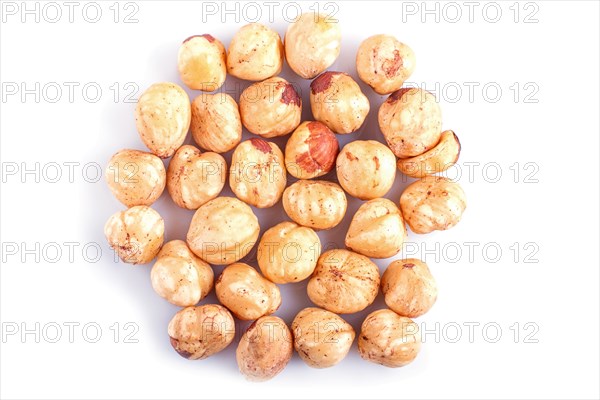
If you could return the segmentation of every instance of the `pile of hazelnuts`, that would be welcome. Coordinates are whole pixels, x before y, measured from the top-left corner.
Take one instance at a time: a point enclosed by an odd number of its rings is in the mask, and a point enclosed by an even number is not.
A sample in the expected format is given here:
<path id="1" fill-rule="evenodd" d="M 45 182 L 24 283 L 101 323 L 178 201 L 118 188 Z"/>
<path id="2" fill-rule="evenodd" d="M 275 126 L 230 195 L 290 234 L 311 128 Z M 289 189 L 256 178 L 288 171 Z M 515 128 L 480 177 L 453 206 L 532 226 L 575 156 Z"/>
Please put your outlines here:
<path id="1" fill-rule="evenodd" d="M 404 366 L 415 359 L 422 345 L 417 324 L 411 319 L 425 314 L 435 303 L 438 289 L 427 265 L 419 259 L 395 260 L 382 275 L 371 258 L 387 258 L 398 255 L 407 236 L 405 222 L 417 234 L 449 229 L 459 222 L 466 205 L 465 195 L 459 184 L 435 174 L 450 168 L 458 159 L 461 145 L 453 131 L 442 131 L 440 107 L 431 93 L 415 88 L 401 88 L 416 66 L 414 52 L 389 34 L 372 36 L 361 43 L 356 58 L 357 76 L 379 94 L 390 94 L 378 112 L 379 127 L 388 145 L 372 140 L 354 140 L 340 150 L 336 136 L 354 132 L 362 126 L 371 106 L 355 80 L 345 72 L 326 71 L 339 56 L 341 35 L 338 23 L 318 14 L 306 13 L 288 27 L 284 42 L 274 30 L 254 22 L 237 31 L 228 48 L 210 34 L 189 37 L 182 44 L 177 58 L 181 81 L 191 89 L 204 91 L 191 102 L 184 89 L 173 83 L 155 83 L 140 96 L 135 113 L 137 130 L 150 152 L 122 149 L 111 158 L 106 175 L 111 192 L 129 209 L 112 214 L 105 226 L 107 241 L 125 263 L 146 264 L 157 258 L 151 270 L 151 285 L 160 296 L 181 308 L 167 326 L 171 344 L 181 356 L 194 360 L 208 357 L 226 348 L 235 338 L 235 318 L 254 321 L 242 336 L 235 354 L 240 371 L 251 380 L 268 380 L 282 371 L 293 355 L 293 348 L 310 367 L 322 368 L 334 366 L 346 356 L 355 338 L 354 328 L 337 314 L 357 313 L 372 304 L 381 289 L 388 308 L 369 313 L 362 325 L 357 344 L 361 358 L 390 367 Z M 177 206 L 195 211 L 185 241 L 174 240 L 164 244 L 164 220 L 150 206 L 166 188 Z M 297 314 L 290 327 L 281 319 L 272 315 L 283 302 L 277 284 L 291 284 L 308 279 L 308 298 L 318 307 L 305 308 Z M 347 194 L 366 201 L 354 214 L 345 239 L 345 248 L 322 252 L 317 231 L 331 229 L 341 222 L 347 211 Z M 302 100 L 294 86 L 278 75 L 285 59 L 299 77 L 310 80 L 310 104 L 314 121 L 301 121 Z M 281 200 L 289 219 L 268 229 L 259 240 L 260 224 L 252 208 L 270 208 Z M 228 94 L 215 92 L 224 84 L 227 74 L 255 82 L 242 92 L 238 103 Z M 397 168 L 405 175 L 419 179 L 404 190 L 398 205 L 384 197 L 394 183 Z M 256 246 L 258 269 L 240 261 Z M 214 288 L 220 304 L 196 305 Z M 283 151 L 267 139 L 291 134 Z M 338 182 L 318 180 L 336 167 Z M 236 198 L 219 196 L 227 180 Z M 226 265 L 215 283 L 212 265 Z M 198 147 L 183 144 L 190 130 Z M 256 137 L 242 142 L 242 126 Z M 229 167 L 221 153 L 234 150 Z M 299 180 L 288 186 L 288 174 Z M 166 170 L 162 159 L 171 158 Z"/>

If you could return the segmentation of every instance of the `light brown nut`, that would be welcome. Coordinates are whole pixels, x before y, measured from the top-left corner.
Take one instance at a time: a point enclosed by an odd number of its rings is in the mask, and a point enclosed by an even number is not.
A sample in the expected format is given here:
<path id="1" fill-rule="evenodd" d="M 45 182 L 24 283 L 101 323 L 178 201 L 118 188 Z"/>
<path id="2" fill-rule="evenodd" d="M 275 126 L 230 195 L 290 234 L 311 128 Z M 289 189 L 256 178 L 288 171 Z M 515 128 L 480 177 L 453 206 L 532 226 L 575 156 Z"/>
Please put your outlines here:
<path id="1" fill-rule="evenodd" d="M 392 368 L 405 366 L 415 359 L 421 347 L 421 337 L 418 325 L 409 318 L 400 316 L 388 309 L 381 309 L 369 314 L 362 324 L 361 331 L 358 340 L 358 348 L 360 356 L 364 359 L 368 361 Z"/>
<path id="2" fill-rule="evenodd" d="M 409 185 L 402 194 L 400 200 L 400 207 L 404 218 L 412 231 L 419 234 L 428 233 L 437 230 L 448 230 L 459 222 L 466 207 L 466 199 L 465 194 L 460 185 L 444 177 L 432 176 L 427 176 Z"/>
<path id="3" fill-rule="evenodd" d="M 302 310 L 297 314 L 292 324 L 292 329 L 294 340 L 294 347 L 303 361 L 312 368 L 327 368 L 336 365 L 345 358 L 350 349 L 355 337 L 355 332 L 351 325 L 334 313 L 315 307 L 310 307 Z"/>
<path id="4" fill-rule="evenodd" d="M 325 124 L 334 132 L 340 134 L 346 134 L 351 133 L 359 129 L 362 125 L 370 109 L 369 100 L 362 92 L 359 86 L 348 74 L 341 72 L 327 71 L 316 78 L 311 84 L 310 97 L 310 101 L 312 113 L 315 119 Z"/>
<path id="5" fill-rule="evenodd" d="M 382 277 L 381 286 L 385 301 L 388 307 L 395 312 L 400 315 L 412 318 L 418 317 L 429 311 L 436 301 L 438 292 L 436 282 L 431 273 L 426 263 L 416 259 L 404 259 L 392 262 L 385 271 Z"/>
<path id="6" fill-rule="evenodd" d="M 226 308 L 219 305 L 210 304 L 194 307 L 188 307 L 181 310 L 173 317 L 168 326 L 168 332 L 171 344 L 175 350 L 183 357 L 192 360 L 201 360 L 221 351 L 227 347 L 233 340 L 235 336 L 235 323 L 231 314 Z"/>
<path id="7" fill-rule="evenodd" d="M 166 243 L 158 254 L 157 259 L 151 270 L 151 284 L 156 293 L 174 305 L 183 307 L 196 305 L 201 300 L 212 290 L 214 277 L 214 273 L 210 265 L 195 256 L 190 250 L 185 242 L 181 240 L 174 240 Z"/>
<path id="8" fill-rule="evenodd" d="M 223 93 L 217 94 L 202 94 L 196 97 L 192 103 L 191 108 L 192 116 L 190 129 L 192 133 L 194 140 L 201 148 L 218 153 L 223 153 L 232 149 L 241 141 L 242 135 L 242 126 L 238 106 L 234 99 L 230 95 Z"/>
<path id="9" fill-rule="evenodd" d="M 389 94 L 401 88 L 403 84 L 410 76 L 414 71 L 416 62 L 414 53 L 410 47 L 399 41 L 393 36 L 380 34 L 372 36 L 363 41 L 359 47 L 356 58 L 356 67 L 360 79 L 373 88 L 376 93 L 381 94 Z"/>
<path id="10" fill-rule="evenodd" d="M 384 196 L 392 188 L 396 174 L 396 158 L 389 148 L 379 142 L 372 140 L 363 141 L 357 140 L 347 144 L 337 157 L 336 166 L 338 180 L 343 189 L 348 193 L 353 196 L 363 200 L 368 200 Z"/>
<path id="11" fill-rule="evenodd" d="M 339 151 L 339 145 L 334 133 L 323 123 L 316 121 L 305 121 L 296 129 L 288 140 L 285 149 L 285 162 L 287 171 L 293 176 L 299 179 L 309 179 L 322 176 L 326 174 L 332 170 Z"/>
<path id="12" fill-rule="evenodd" d="M 283 370 L 290 360 L 293 354 L 292 337 L 290 330 L 283 320 L 274 316 L 263 316 L 254 322 L 243 335 L 236 351 L 236 357 L 238 366 L 240 371 L 248 380 L 255 381 L 265 381 L 273 378 Z"/>
<path id="13" fill-rule="evenodd" d="M 362 310 L 373 303 L 379 291 L 380 277 L 378 267 L 368 258 L 348 250 L 336 249 L 323 253 L 319 259 L 313 275 L 309 281 L 307 289 L 308 295 L 313 303 L 329 311 L 337 313 L 354 313 Z"/>
<path id="14" fill-rule="evenodd" d="M 295 223 L 286 221 L 272 227 L 264 233 L 258 246 L 257 255 L 257 261 L 262 273 L 271 281 L 280 284 L 302 281 L 310 276 L 313 272 L 321 252 L 321 244 L 318 236 L 311 228 L 300 226 Z"/>
<path id="15" fill-rule="evenodd" d="M 174 83 L 164 82 L 151 85 L 139 98 L 135 112 L 136 126 L 142 140 L 152 153 L 162 158 L 169 158 L 183 143 L 189 130 L 191 118 L 191 109 L 189 97 L 183 89 Z"/>
<path id="16" fill-rule="evenodd" d="M 334 63 L 340 53 L 341 45 L 341 32 L 338 21 L 332 17 L 319 14 L 312 12 L 301 14 L 298 20 L 290 24 L 285 35 L 285 52 L 287 61 L 293 71 L 301 77 L 305 79 L 311 79 L 323 72 Z"/>
<path id="17" fill-rule="evenodd" d="M 164 241 L 164 221 L 158 212 L 147 206 L 135 206 L 126 210 L 118 212 L 112 215 L 105 224 L 104 231 L 105 235 L 110 246 L 122 260 L 127 263 L 138 264 L 145 264 L 150 262 L 158 253 Z"/>
<path id="18" fill-rule="evenodd" d="M 220 302 L 226 307 L 238 318 L 244 320 L 253 320 L 273 313 L 278 309 L 281 304 L 281 297 L 279 289 L 275 284 L 264 278 L 252 267 L 243 263 L 235 263 L 226 267 L 217 280 L 215 288 L 217 296 Z"/>
<path id="19" fill-rule="evenodd" d="M 228 48 L 227 63 L 227 69 L 228 73 L 238 78 L 253 81 L 260 81 L 279 74 L 282 68 L 284 56 L 284 51 L 282 42 L 278 33 L 271 29 L 259 23 L 252 23 L 242 27 L 234 36 Z"/>
<path id="20" fill-rule="evenodd" d="M 286 213 L 292 220 L 300 225 L 319 230 L 323 230 L 332 228 L 336 226 L 342 221 L 347 209 L 347 201 L 346 196 L 342 188 L 338 185 L 332 182 L 316 180 L 299 180 L 290 186 L 284 191 L 282 200 L 284 209 Z"/>
<path id="21" fill-rule="evenodd" d="M 239 144 L 232 155 L 231 166 L 231 172 L 229 182 L 231 189 L 238 198 L 246 203 L 259 208 L 266 208 L 271 207 L 279 201 L 285 188 L 287 181 L 286 172 L 283 153 L 276 144 L 259 138 L 252 138 Z"/>
<path id="22" fill-rule="evenodd" d="M 250 207 L 238 199 L 230 197 L 218 197 L 200 207 L 193 216 L 187 236 L 187 243 L 191 250 L 199 257 L 208 263 L 217 265 L 230 264 L 239 260 L 248 254 L 255 244 L 259 235 L 260 229 L 257 218 Z"/>
<path id="23" fill-rule="evenodd" d="M 407 233 L 401 212 L 393 202 L 384 198 L 380 198 L 371 200 L 361 205 L 355 214 L 349 227 L 345 240 L 345 244 L 347 248 L 360 254 L 373 258 L 386 258 L 394 256 L 400 251 L 407 236 Z"/>
<path id="24" fill-rule="evenodd" d="M 440 140 L 436 146 L 423 154 L 413 157 L 398 160 L 397 165 L 398 169 L 406 175 L 412 177 L 419 178 L 447 170 L 457 162 L 460 154 L 461 146 L 458 138 L 452 130 L 442 132 Z"/>
<path id="25" fill-rule="evenodd" d="M 242 123 L 250 132 L 265 138 L 271 138 L 286 135 L 293 131 L 300 124 L 302 108 L 302 100 L 293 85 L 281 77 L 273 77 L 261 82 L 254 83 L 244 90 L 240 97 L 240 112 Z"/>
<path id="26" fill-rule="evenodd" d="M 106 169 L 106 181 L 112 193 L 120 202 L 128 207 L 139 205 L 150 205 L 158 199 L 164 190 L 166 182 L 166 174 L 164 165 L 162 160 L 153 154 L 136 150 L 121 150 L 112 156 Z"/>
<path id="27" fill-rule="evenodd" d="M 181 44 L 178 54 L 178 68 L 181 79 L 190 89 L 209 91 L 214 91 L 221 87 L 225 81 L 227 72 L 226 63 L 226 50 L 222 43 L 209 34 L 190 36 Z"/>
<path id="28" fill-rule="evenodd" d="M 434 96 L 426 91 L 414 88 L 403 88 L 391 94 L 388 98 L 380 107 L 378 115 L 379 126 L 390 148 L 398 158 L 405 158 L 417 156 L 431 149 L 438 143 L 441 136 L 441 110 Z"/>

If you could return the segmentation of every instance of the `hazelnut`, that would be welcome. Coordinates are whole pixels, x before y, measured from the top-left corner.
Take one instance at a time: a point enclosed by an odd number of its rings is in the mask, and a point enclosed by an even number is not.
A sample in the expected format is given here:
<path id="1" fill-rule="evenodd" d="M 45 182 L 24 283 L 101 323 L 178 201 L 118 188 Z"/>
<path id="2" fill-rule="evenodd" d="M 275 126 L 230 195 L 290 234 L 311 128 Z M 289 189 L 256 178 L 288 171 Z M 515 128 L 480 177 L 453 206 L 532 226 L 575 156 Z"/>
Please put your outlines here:
<path id="1" fill-rule="evenodd" d="M 348 250 L 336 249 L 323 253 L 317 262 L 317 266 L 308 284 L 307 290 L 310 300 L 318 306 L 335 313 L 354 313 L 362 310 L 373 303 L 379 291 L 380 277 L 378 267 L 368 258 Z"/>
<path id="2" fill-rule="evenodd" d="M 220 154 L 209 152 L 203 153 L 198 149 L 190 145 L 185 145 L 178 149 L 170 162 L 167 173 L 167 188 L 174 202 L 180 207 L 190 209 L 196 209 L 219 195 L 225 183 L 227 172 L 227 166 L 224 158 Z"/>
<path id="3" fill-rule="evenodd" d="M 372 36 L 363 41 L 359 47 L 356 58 L 356 67 L 360 79 L 373 88 L 376 93 L 381 94 L 389 94 L 401 88 L 404 82 L 408 79 L 415 69 L 415 57 L 414 53 L 410 47 L 402 43 L 392 36 L 380 34 Z"/>
<path id="4" fill-rule="evenodd" d="M 287 183 L 286 173 L 283 153 L 276 144 L 259 138 L 253 138 L 239 144 L 232 155 L 231 166 L 231 175 L 229 181 L 230 187 L 237 197 L 248 204 L 261 208 L 267 208 L 276 204 L 280 199 Z"/>
<path id="5" fill-rule="evenodd" d="M 191 114 L 190 100 L 186 92 L 179 86 L 173 83 L 164 82 L 153 84 L 139 98 L 135 112 L 136 126 L 142 140 L 152 153 L 162 158 L 167 158 L 173 155 L 178 148 L 183 144 L 190 126 Z"/>
<path id="6" fill-rule="evenodd" d="M 396 171 L 396 158 L 389 148 L 379 142 L 371 140 L 363 141 L 357 140 L 347 144 L 342 150 L 337 158 L 336 165 L 338 181 L 344 190 L 351 195 L 363 200 L 368 200 L 384 196 L 392 187 L 395 179 Z"/>
<path id="7" fill-rule="evenodd" d="M 110 217 L 106 223 L 104 229 L 105 235 L 110 246 L 124 262 L 135 264 L 145 264 L 151 261 L 158 253 L 163 243 L 164 237 L 164 221 L 158 212 L 147 206 L 135 206 L 123 211 L 117 212 Z"/>
<path id="8" fill-rule="evenodd" d="M 416 259 L 395 260 L 390 264 L 382 276 L 381 287 L 387 306 L 396 313 L 403 316 L 414 318 L 421 316 L 431 309 L 437 298 L 437 285 L 426 263 Z"/>
<path id="9" fill-rule="evenodd" d="M 311 79 L 324 71 L 334 63 L 340 53 L 341 45 L 341 31 L 338 22 L 329 16 L 319 14 L 312 12 L 302 14 L 295 22 L 289 24 L 285 37 L 285 52 L 287 61 L 292 70 L 301 77 L 305 79 Z"/>
<path id="10" fill-rule="evenodd" d="M 273 282 L 281 284 L 301 281 L 310 276 L 314 270 L 321 251 L 321 244 L 318 236 L 311 228 L 300 226 L 292 222 L 282 222 L 266 231 L 259 242 L 257 256 L 258 264 L 264 276 Z"/>
<path id="11" fill-rule="evenodd" d="M 421 344 L 421 337 L 418 325 L 409 318 L 400 316 L 388 309 L 382 309 L 373 312 L 367 316 L 362 325 L 360 334 L 358 340 L 358 348 L 360 356 L 365 360 L 392 368 L 405 366 L 414 360 L 420 350 Z"/>
<path id="12" fill-rule="evenodd" d="M 388 258 L 397 254 L 401 249 L 407 234 L 404 222 L 400 210 L 392 201 L 382 198 L 371 200 L 361 205 L 355 214 L 350 224 L 345 240 L 345 244 L 347 248 L 360 254 L 373 258 Z"/>
<path id="13" fill-rule="evenodd" d="M 302 108 L 302 100 L 293 85 L 282 78 L 274 77 L 261 82 L 254 83 L 243 91 L 240 98 L 240 111 L 242 123 L 250 132 L 265 138 L 269 138 L 286 135 L 293 131 L 300 124 Z"/>
<path id="14" fill-rule="evenodd" d="M 320 122 L 316 121 L 305 121 L 296 129 L 288 140 L 285 149 L 285 162 L 287 171 L 293 176 L 300 179 L 309 179 L 322 176 L 326 174 L 332 170 L 339 150 L 339 146 L 335 135 L 327 126 Z"/>
<path id="15" fill-rule="evenodd" d="M 425 90 L 403 88 L 391 94 L 385 102 L 380 106 L 378 118 L 380 128 L 389 146 L 396 156 L 400 158 L 406 158 L 420 155 L 434 147 L 439 141 L 441 134 L 441 110 L 434 96 Z"/>
<path id="16" fill-rule="evenodd" d="M 202 94 L 195 98 L 191 106 L 192 115 L 190 128 L 195 141 L 201 148 L 218 153 L 223 153 L 232 149 L 241 141 L 242 135 L 242 126 L 238 106 L 234 99 L 228 94 L 221 93 L 219 94 Z"/>
<path id="17" fill-rule="evenodd" d="M 162 297 L 174 305 L 183 307 L 195 305 L 212 291 L 214 275 L 211 267 L 192 253 L 184 241 L 174 240 L 165 244 L 158 254 L 157 259 L 151 271 L 151 281 L 153 289 Z"/>
<path id="18" fill-rule="evenodd" d="M 181 310 L 173 317 L 168 326 L 168 332 L 171 344 L 176 351 L 183 357 L 192 360 L 201 360 L 221 351 L 227 347 L 233 340 L 235 336 L 235 325 L 234 320 L 231 314 L 226 308 L 219 305 L 210 304 L 194 307 L 188 307 Z"/>
<path id="19" fill-rule="evenodd" d="M 327 71 L 316 78 L 310 85 L 310 102 L 313 116 L 317 120 L 325 124 L 335 133 L 344 134 L 352 133 L 361 127 L 370 109 L 369 100 L 362 92 L 359 86 L 348 74 L 341 72 Z"/>
<path id="20" fill-rule="evenodd" d="M 284 51 L 282 42 L 278 33 L 267 27 L 258 23 L 252 23 L 242 27 L 234 36 L 228 48 L 227 63 L 227 70 L 229 74 L 241 79 L 253 81 L 260 81 L 279 74 L 282 68 L 284 56 Z"/>
<path id="21" fill-rule="evenodd" d="M 335 227 L 342 221 L 347 209 L 347 201 L 346 196 L 342 188 L 338 185 L 332 182 L 315 180 L 299 180 L 290 186 L 284 191 L 282 200 L 284 209 L 288 216 L 295 222 L 301 225 L 320 230 L 329 229 Z"/>
<path id="22" fill-rule="evenodd" d="M 349 324 L 339 316 L 329 311 L 314 307 L 310 307 L 302 310 L 297 314 L 292 324 L 292 328 L 294 340 L 294 346 L 300 357 L 308 366 L 315 368 L 327 368 L 336 365 L 345 358 L 350 349 L 355 337 L 355 332 L 351 325 Z"/>
<path id="23" fill-rule="evenodd" d="M 225 81 L 226 77 L 226 50 L 222 43 L 209 34 L 190 36 L 181 44 L 178 54 L 178 69 L 182 81 L 191 89 L 207 91 L 214 91 L 221 87 Z"/>
<path id="24" fill-rule="evenodd" d="M 448 130 L 443 132 L 437 145 L 428 151 L 420 155 L 409 158 L 399 159 L 397 163 L 398 169 L 406 175 L 412 177 L 419 178 L 447 170 L 455 164 L 458 160 L 461 148 L 459 140 L 453 131 Z"/>
<path id="25" fill-rule="evenodd" d="M 405 220 L 413 232 L 419 234 L 429 233 L 436 230 L 448 230 L 459 222 L 466 207 L 466 199 L 465 194 L 460 185 L 444 177 L 432 176 L 427 176 L 409 185 L 402 194 L 400 200 L 400 207 Z"/>
<path id="26" fill-rule="evenodd" d="M 200 207 L 193 216 L 187 236 L 187 242 L 191 250 L 199 257 L 206 262 L 219 265 L 230 264 L 239 260 L 248 254 L 256 242 L 260 230 L 257 218 L 250 207 L 238 199 L 229 197 L 218 197 Z"/>
<path id="27" fill-rule="evenodd" d="M 110 190 L 113 194 L 120 202 L 128 207 L 140 205 L 150 205 L 158 199 L 164 190 L 166 181 L 166 174 L 163 162 L 160 158 L 150 153 L 134 150 L 121 150 L 112 156 L 106 170 L 106 180 Z"/>
<path id="28" fill-rule="evenodd" d="M 281 304 L 281 297 L 279 289 L 275 284 L 264 278 L 252 267 L 243 263 L 235 263 L 226 267 L 217 280 L 215 288 L 217 297 L 222 304 L 226 307 L 238 318 L 244 320 L 253 320 L 275 312 Z"/>

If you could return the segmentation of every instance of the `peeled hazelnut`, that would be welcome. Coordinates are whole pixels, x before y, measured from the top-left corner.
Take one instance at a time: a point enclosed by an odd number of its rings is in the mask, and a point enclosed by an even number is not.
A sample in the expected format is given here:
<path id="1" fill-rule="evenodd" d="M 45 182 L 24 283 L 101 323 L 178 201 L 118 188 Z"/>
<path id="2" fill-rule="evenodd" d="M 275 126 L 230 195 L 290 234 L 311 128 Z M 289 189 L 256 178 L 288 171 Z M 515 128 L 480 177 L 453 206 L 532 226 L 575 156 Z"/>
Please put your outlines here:
<path id="1" fill-rule="evenodd" d="M 302 108 L 302 101 L 294 86 L 282 78 L 274 77 L 261 82 L 254 83 L 243 91 L 240 98 L 240 111 L 242 123 L 250 132 L 265 138 L 269 138 L 286 135 L 293 131 L 300 124 Z"/>
<path id="2" fill-rule="evenodd" d="M 290 186 L 284 191 L 282 200 L 284 209 L 288 216 L 295 222 L 301 225 L 320 230 L 333 228 L 341 222 L 347 210 L 347 201 L 346 196 L 342 188 L 338 185 L 332 182 L 315 180 L 299 180 Z"/>
<path id="3" fill-rule="evenodd" d="M 335 135 L 327 126 L 320 122 L 316 121 L 305 121 L 294 132 L 288 140 L 285 149 L 285 162 L 287 171 L 293 176 L 300 179 L 309 179 L 322 176 L 330 172 L 334 165 L 339 150 L 339 146 Z"/>
<path id="4" fill-rule="evenodd" d="M 214 273 L 211 267 L 192 253 L 184 241 L 174 240 L 165 244 L 158 254 L 157 259 L 151 271 L 151 281 L 153 289 L 162 297 L 174 305 L 183 307 L 196 305 L 201 300 L 212 290 L 214 277 Z"/>
<path id="5" fill-rule="evenodd" d="M 267 208 L 276 204 L 280 199 L 287 183 L 285 166 L 283 154 L 276 144 L 257 138 L 253 138 L 239 144 L 232 155 L 231 168 L 231 175 L 229 181 L 230 187 L 237 197 L 248 204 L 261 208 Z"/>
<path id="6" fill-rule="evenodd" d="M 336 165 L 338 179 L 340 184 L 346 192 L 353 196 L 363 200 L 368 200 L 384 196 L 392 187 L 395 179 L 396 171 L 396 158 L 389 148 L 379 142 L 371 140 L 363 141 L 357 140 L 347 144 L 342 150 L 337 158 Z"/>
<path id="7" fill-rule="evenodd" d="M 191 114 L 190 100 L 186 92 L 180 87 L 173 83 L 164 82 L 153 84 L 139 98 L 135 113 L 137 129 L 144 144 L 156 155 L 162 158 L 167 158 L 173 155 L 178 148 L 183 144 L 190 126 Z"/>
<path id="8" fill-rule="evenodd" d="M 392 368 L 405 366 L 415 359 L 421 347 L 421 337 L 418 325 L 409 318 L 400 316 L 388 309 L 381 309 L 369 314 L 362 324 L 358 342 L 358 348 L 360 356 L 365 360 Z"/>
<path id="9" fill-rule="evenodd" d="M 226 50 L 222 43 L 209 34 L 203 34 L 189 37 L 181 44 L 178 54 L 178 68 L 182 82 L 191 89 L 207 91 L 214 91 L 221 87 L 225 81 L 226 77 Z"/>
<path id="10" fill-rule="evenodd" d="M 349 324 L 339 316 L 329 311 L 314 307 L 310 307 L 302 310 L 297 314 L 292 324 L 292 328 L 294 340 L 294 346 L 300 357 L 308 366 L 315 368 L 327 368 L 336 365 L 345 358 L 349 351 L 355 337 L 355 332 L 351 325 Z"/>
<path id="11" fill-rule="evenodd" d="M 314 270 L 321 251 L 321 244 L 318 236 L 311 228 L 300 226 L 292 222 L 283 222 L 265 231 L 258 246 L 257 259 L 260 268 L 265 277 L 273 282 L 281 284 L 301 281 L 310 276 Z"/>
<path id="12" fill-rule="evenodd" d="M 436 230 L 448 230 L 459 222 L 466 207 L 466 199 L 465 194 L 460 185 L 444 177 L 432 176 L 427 176 L 407 186 L 401 196 L 400 201 L 400 207 L 405 220 L 413 232 L 418 234 L 429 233 Z"/>
<path id="13" fill-rule="evenodd" d="M 345 240 L 346 247 L 360 254 L 373 258 L 388 258 L 397 254 L 401 249 L 407 234 L 403 219 L 399 209 L 392 201 L 382 198 L 371 200 L 361 205 L 355 214 L 349 227 Z"/>
<path id="14" fill-rule="evenodd" d="M 227 172 L 227 166 L 224 158 L 220 154 L 209 152 L 203 153 L 198 149 L 190 145 L 185 145 L 178 149 L 170 162 L 167 173 L 167 188 L 174 202 L 180 207 L 190 209 L 196 209 L 219 195 L 225 183 Z"/>
<path id="15" fill-rule="evenodd" d="M 265 381 L 273 378 L 283 370 L 290 360 L 293 354 L 292 337 L 290 330 L 282 319 L 274 316 L 263 316 L 254 322 L 243 335 L 236 351 L 236 355 L 237 363 L 241 373 L 249 380 L 254 381 Z"/>
<path id="16" fill-rule="evenodd" d="M 406 158 L 420 155 L 434 147 L 439 141 L 441 134 L 441 110 L 434 96 L 425 90 L 403 88 L 391 94 L 385 102 L 380 106 L 378 118 L 380 128 L 389 146 L 396 156 L 400 158 Z"/>
<path id="17" fill-rule="evenodd" d="M 168 326 L 168 332 L 171 344 L 176 351 L 183 357 L 192 360 L 201 360 L 221 351 L 227 347 L 233 340 L 235 336 L 235 325 L 233 317 L 227 309 L 219 305 L 210 304 L 194 307 L 188 307 L 181 310 L 173 317 Z"/>
<path id="18" fill-rule="evenodd" d="M 373 303 L 379 291 L 380 277 L 378 267 L 368 258 L 348 250 L 336 249 L 323 253 L 319 259 L 315 270 L 308 284 L 307 290 L 310 300 L 318 306 L 335 313 L 354 313 L 362 310 Z"/>
<path id="19" fill-rule="evenodd" d="M 215 288 L 217 296 L 220 302 L 226 307 L 238 318 L 244 320 L 253 320 L 273 313 L 278 309 L 281 304 L 281 297 L 279 289 L 275 284 L 264 278 L 252 267 L 243 263 L 235 263 L 226 267 L 217 280 Z"/>
<path id="20" fill-rule="evenodd" d="M 122 150 L 113 155 L 106 170 L 106 180 L 110 190 L 119 201 L 128 207 L 140 205 L 150 205 L 158 199 L 164 190 L 166 179 L 166 174 L 164 165 L 162 160 L 153 154 L 136 150 Z"/>
<path id="21" fill-rule="evenodd" d="M 458 138 L 452 130 L 442 132 L 439 143 L 435 147 L 420 155 L 411 158 L 399 159 L 397 163 L 398 169 L 406 175 L 412 177 L 419 178 L 447 170 L 457 162 L 459 157 L 461 146 Z"/>
<path id="22" fill-rule="evenodd" d="M 237 103 L 230 95 L 223 93 L 218 94 L 203 94 L 196 97 L 192 103 L 191 108 L 192 115 L 190 128 L 194 139 L 197 144 L 204 149 L 218 153 L 223 153 L 232 149 L 241 141 L 242 135 L 242 125 Z"/>
<path id="23" fill-rule="evenodd" d="M 324 71 L 333 64 L 339 55 L 341 47 L 341 33 L 338 22 L 329 16 L 319 14 L 312 12 L 302 14 L 295 22 L 289 24 L 285 37 L 285 52 L 287 61 L 293 71 L 304 79 L 311 79 Z"/>
<path id="24" fill-rule="evenodd" d="M 282 68 L 284 56 L 284 51 L 282 42 L 278 33 L 259 23 L 252 23 L 242 27 L 234 36 L 228 48 L 227 63 L 227 69 L 228 73 L 238 78 L 253 81 L 260 81 L 279 74 Z"/>
<path id="25" fill-rule="evenodd" d="M 250 207 L 238 199 L 229 197 L 218 197 L 200 207 L 193 216 L 187 236 L 187 242 L 191 250 L 199 257 L 208 263 L 220 265 L 233 263 L 247 255 L 255 244 L 258 237 L 260 229 L 257 218 Z"/>
<path id="26" fill-rule="evenodd" d="M 327 71 L 319 76 L 311 83 L 310 98 L 312 113 L 315 119 L 323 123 L 336 133 L 343 134 L 351 133 L 359 129 L 362 125 L 370 109 L 370 105 L 368 99 L 362 92 L 359 86 L 348 74 L 341 72 Z"/>
<path id="27" fill-rule="evenodd" d="M 421 316 L 431 309 L 437 298 L 437 285 L 427 265 L 419 259 L 405 259 L 403 260 L 396 260 L 389 265 L 382 277 L 381 286 L 387 306 L 399 315 L 414 318 Z"/>
<path id="28" fill-rule="evenodd" d="M 147 206 L 135 206 L 123 211 L 117 212 L 110 217 L 106 223 L 104 229 L 105 235 L 110 246 L 124 262 L 135 264 L 145 264 L 151 261 L 158 253 L 163 243 L 164 237 L 164 222 L 161 216 L 154 210 Z"/>
<path id="29" fill-rule="evenodd" d="M 370 37 L 363 41 L 359 47 L 356 58 L 356 65 L 358 74 L 361 80 L 370 86 L 379 94 L 389 94 L 401 88 L 404 82 L 408 79 L 415 69 L 415 57 L 414 53 L 410 47 L 400 42 L 393 36 L 380 34 Z"/>

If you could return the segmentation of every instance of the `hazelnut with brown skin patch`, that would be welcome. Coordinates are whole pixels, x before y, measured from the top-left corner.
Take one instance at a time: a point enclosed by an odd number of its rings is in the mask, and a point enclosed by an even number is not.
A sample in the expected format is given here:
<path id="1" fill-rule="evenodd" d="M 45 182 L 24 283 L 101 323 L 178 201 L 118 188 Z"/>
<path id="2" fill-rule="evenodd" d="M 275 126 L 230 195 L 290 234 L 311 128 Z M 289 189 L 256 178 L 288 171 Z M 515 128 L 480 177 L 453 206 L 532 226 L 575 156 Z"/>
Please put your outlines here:
<path id="1" fill-rule="evenodd" d="M 227 61 L 227 69 L 228 73 L 238 78 L 253 81 L 260 81 L 279 74 L 282 68 L 284 57 L 284 51 L 282 42 L 278 33 L 271 29 L 259 23 L 252 23 L 242 27 L 234 36 L 228 48 Z"/>
<path id="2" fill-rule="evenodd" d="M 224 153 L 234 148 L 241 141 L 242 135 L 242 124 L 237 103 L 230 95 L 223 93 L 217 94 L 202 94 L 196 97 L 192 103 L 191 108 L 192 116 L 190 129 L 195 141 L 201 148 L 218 153 Z"/>
<path id="3" fill-rule="evenodd" d="M 332 170 L 339 150 L 339 145 L 334 133 L 323 123 L 316 121 L 305 121 L 296 129 L 288 140 L 285 149 L 285 162 L 287 171 L 293 176 L 300 179 L 309 179 L 322 176 L 326 174 Z"/>
<path id="4" fill-rule="evenodd" d="M 226 77 L 226 50 L 222 43 L 209 34 L 203 34 L 189 37 L 181 44 L 178 54 L 178 68 L 181 79 L 190 89 L 208 91 L 214 91 L 221 87 L 225 81 Z"/>
<path id="5" fill-rule="evenodd" d="M 460 154 L 461 147 L 459 139 L 452 130 L 442 132 L 440 140 L 437 145 L 428 151 L 420 155 L 411 158 L 399 159 L 397 163 L 398 169 L 406 175 L 412 177 L 419 178 L 447 170 L 457 162 Z"/>
<path id="6" fill-rule="evenodd" d="M 320 230 L 330 229 L 336 226 L 342 221 L 347 209 L 347 198 L 342 188 L 338 185 L 332 182 L 316 180 L 299 180 L 287 188 L 284 192 L 282 201 L 285 212 L 293 221 L 301 225 Z"/>

